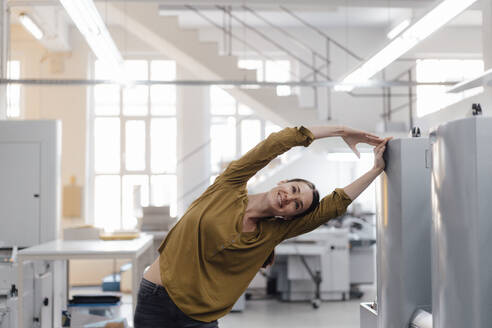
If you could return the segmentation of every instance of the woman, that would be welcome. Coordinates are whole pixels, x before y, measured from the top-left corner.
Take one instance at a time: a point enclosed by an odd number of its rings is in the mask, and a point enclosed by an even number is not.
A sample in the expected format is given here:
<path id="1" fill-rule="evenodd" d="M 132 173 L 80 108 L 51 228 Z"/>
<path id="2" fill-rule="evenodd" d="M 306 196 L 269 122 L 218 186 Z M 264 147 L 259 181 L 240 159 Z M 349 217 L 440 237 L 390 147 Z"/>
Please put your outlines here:
<path id="1" fill-rule="evenodd" d="M 284 240 L 311 231 L 327 221 L 344 213 L 347 207 L 384 169 L 383 154 L 387 140 L 367 133 L 343 127 L 313 127 L 308 129 L 302 126 L 298 128 L 287 128 L 271 135 L 238 160 L 232 162 L 227 168 L 203 194 L 193 202 L 159 248 L 160 256 L 145 273 L 140 287 L 134 321 L 136 328 L 153 327 L 218 327 L 217 319 L 228 313 L 260 268 L 272 258 L 274 247 Z M 279 182 L 276 187 L 265 193 L 248 195 L 246 188 L 247 181 L 274 158 L 295 146 L 308 146 L 313 140 L 333 136 L 341 136 L 353 151 L 358 155 L 356 144 L 361 142 L 376 146 L 374 168 L 345 188 L 336 190 L 319 201 L 319 197 L 314 185 L 304 180 L 297 179 Z"/>

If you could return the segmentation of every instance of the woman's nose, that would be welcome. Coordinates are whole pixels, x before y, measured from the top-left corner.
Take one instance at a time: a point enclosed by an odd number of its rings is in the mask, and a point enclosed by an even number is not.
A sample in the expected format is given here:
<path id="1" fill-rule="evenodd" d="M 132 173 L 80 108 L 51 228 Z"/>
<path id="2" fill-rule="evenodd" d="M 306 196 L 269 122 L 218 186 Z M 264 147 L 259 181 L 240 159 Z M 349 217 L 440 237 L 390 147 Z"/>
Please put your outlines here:
<path id="1" fill-rule="evenodd" d="M 289 194 L 287 194 L 285 198 L 285 200 L 289 202 L 295 199 L 296 196 Z"/>

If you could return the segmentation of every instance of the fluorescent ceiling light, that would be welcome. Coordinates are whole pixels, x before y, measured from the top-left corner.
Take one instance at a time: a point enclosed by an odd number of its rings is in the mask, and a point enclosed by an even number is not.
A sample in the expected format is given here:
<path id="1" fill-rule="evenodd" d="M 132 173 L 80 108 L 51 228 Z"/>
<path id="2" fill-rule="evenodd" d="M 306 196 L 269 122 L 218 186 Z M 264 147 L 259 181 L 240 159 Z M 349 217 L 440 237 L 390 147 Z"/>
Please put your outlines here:
<path id="1" fill-rule="evenodd" d="M 40 27 L 26 14 L 23 13 L 19 15 L 19 20 L 21 23 L 26 29 L 28 31 L 37 39 L 40 40 L 43 36 L 44 34 Z"/>
<path id="2" fill-rule="evenodd" d="M 410 25 L 410 19 L 406 19 L 400 23 L 393 28 L 392 30 L 387 33 L 387 37 L 388 39 L 392 39 L 396 37 L 398 35 Z"/>
<path id="3" fill-rule="evenodd" d="M 335 86 L 335 91 L 350 91 L 354 88 L 353 84 L 367 82 L 367 80 L 390 64 L 452 19 L 465 10 L 478 0 L 444 0 L 415 23 L 394 39 L 387 45 L 355 70 L 344 78 L 340 86 Z"/>
<path id="4" fill-rule="evenodd" d="M 457 93 L 461 92 L 478 87 L 480 87 L 486 85 L 490 85 L 490 84 L 492 80 L 492 69 L 489 69 L 481 74 L 469 80 L 466 80 L 462 82 L 458 83 L 446 91 L 449 93 Z"/>
<path id="5" fill-rule="evenodd" d="M 97 58 L 110 67 L 112 67 L 115 73 L 115 79 L 121 79 L 123 70 L 123 59 L 108 31 L 99 13 L 92 0 L 59 0 L 74 23 L 86 40 L 89 46 Z"/>

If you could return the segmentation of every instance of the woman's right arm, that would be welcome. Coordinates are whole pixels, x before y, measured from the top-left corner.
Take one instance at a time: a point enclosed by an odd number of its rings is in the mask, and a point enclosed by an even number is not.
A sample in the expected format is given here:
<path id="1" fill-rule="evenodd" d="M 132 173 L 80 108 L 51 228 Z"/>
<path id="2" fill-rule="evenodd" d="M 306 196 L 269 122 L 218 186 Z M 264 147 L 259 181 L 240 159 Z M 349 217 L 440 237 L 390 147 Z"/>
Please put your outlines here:
<path id="1" fill-rule="evenodd" d="M 286 128 L 278 132 L 270 134 L 267 138 L 254 147 L 239 159 L 231 162 L 223 173 L 217 179 L 217 181 L 223 181 L 228 183 L 239 184 L 245 183 L 255 174 L 277 156 L 296 146 L 303 146 L 307 147 L 313 141 L 314 137 L 310 130 L 302 126 L 295 128 Z"/>

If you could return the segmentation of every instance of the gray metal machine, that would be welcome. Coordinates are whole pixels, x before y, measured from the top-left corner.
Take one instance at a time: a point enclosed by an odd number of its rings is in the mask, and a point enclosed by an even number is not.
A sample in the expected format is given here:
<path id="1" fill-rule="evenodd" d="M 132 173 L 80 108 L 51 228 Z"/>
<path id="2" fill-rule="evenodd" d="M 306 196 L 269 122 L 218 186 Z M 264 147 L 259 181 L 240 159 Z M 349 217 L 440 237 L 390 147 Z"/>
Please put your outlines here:
<path id="1" fill-rule="evenodd" d="M 378 328 L 401 328 L 409 326 L 412 315 L 417 308 L 429 308 L 431 304 L 431 269 L 430 248 L 431 215 L 430 192 L 431 188 L 430 175 L 430 158 L 429 143 L 427 138 L 404 138 L 390 141 L 385 152 L 386 169 L 380 180 L 380 190 L 378 194 L 379 209 L 377 219 L 377 296 Z"/>
<path id="2" fill-rule="evenodd" d="M 53 269 L 44 262 L 23 262 L 24 282 L 25 289 L 23 295 L 18 295 L 16 286 L 17 282 L 17 272 L 16 251 L 20 249 L 56 239 L 59 229 L 59 190 L 61 139 L 61 124 L 55 121 L 0 121 L 0 317 L 0 328 L 17 328 L 17 299 L 23 296 L 23 307 L 24 321 L 31 327 L 52 327 L 53 279 Z"/>
<path id="3" fill-rule="evenodd" d="M 430 163 L 430 148 L 428 138 L 404 138 L 389 141 L 385 154 L 386 168 L 379 181 L 377 196 L 378 205 L 377 222 L 377 310 L 366 305 L 361 305 L 361 327 L 373 327 L 377 321 L 377 328 L 398 328 L 409 327 L 414 312 L 420 308 L 429 309 L 431 304 L 431 232 L 431 219 L 432 215 L 430 197 L 431 188 Z"/>
<path id="4" fill-rule="evenodd" d="M 432 278 L 433 288 L 433 328 L 479 328 L 492 327 L 492 213 L 490 207 L 492 203 L 492 117 L 477 116 L 447 123 L 440 126 L 431 133 L 433 156 L 432 185 L 433 195 L 433 230 L 432 234 L 433 254 Z"/>
<path id="5" fill-rule="evenodd" d="M 283 242 L 275 249 L 276 259 L 270 275 L 277 277 L 277 288 L 280 293 L 280 298 L 285 301 L 301 301 L 312 300 L 312 304 L 316 309 L 322 300 L 343 300 L 348 298 L 350 290 L 349 246 L 348 229 L 343 229 L 320 227 L 313 231 Z"/>

